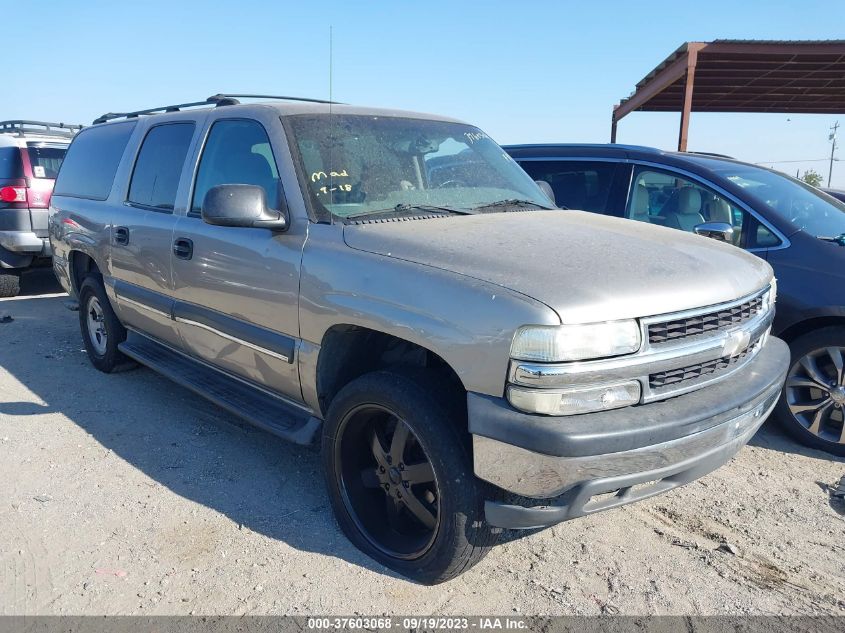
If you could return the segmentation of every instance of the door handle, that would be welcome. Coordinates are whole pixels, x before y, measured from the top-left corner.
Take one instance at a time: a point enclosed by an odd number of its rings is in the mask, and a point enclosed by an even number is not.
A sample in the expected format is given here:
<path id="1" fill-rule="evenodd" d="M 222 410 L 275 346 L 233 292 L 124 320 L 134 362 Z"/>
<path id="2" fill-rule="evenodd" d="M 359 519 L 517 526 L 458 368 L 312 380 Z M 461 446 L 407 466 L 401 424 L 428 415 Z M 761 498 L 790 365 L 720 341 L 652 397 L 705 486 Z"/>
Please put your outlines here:
<path id="1" fill-rule="evenodd" d="M 115 244 L 122 245 L 129 245 L 129 228 L 122 226 L 116 226 L 114 232 L 114 240 Z"/>
<path id="2" fill-rule="evenodd" d="M 173 252 L 176 257 L 181 259 L 188 260 L 192 259 L 193 249 L 193 244 L 192 240 L 185 238 L 177 238 L 173 244 Z"/>

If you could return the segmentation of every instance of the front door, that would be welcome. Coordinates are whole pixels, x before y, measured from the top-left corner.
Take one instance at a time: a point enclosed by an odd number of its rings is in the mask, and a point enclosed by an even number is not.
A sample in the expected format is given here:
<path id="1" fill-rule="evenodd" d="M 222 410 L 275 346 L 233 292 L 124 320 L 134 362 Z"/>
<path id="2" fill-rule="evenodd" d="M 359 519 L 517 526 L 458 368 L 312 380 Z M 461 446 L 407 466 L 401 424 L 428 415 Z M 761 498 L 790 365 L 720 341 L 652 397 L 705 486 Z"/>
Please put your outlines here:
<path id="1" fill-rule="evenodd" d="M 298 336 L 298 295 L 301 253 L 307 230 L 307 222 L 293 220 L 285 233 L 276 233 L 266 229 L 206 225 L 201 218 L 203 198 L 210 188 L 224 184 L 249 184 L 264 187 L 269 206 L 276 206 L 282 194 L 278 167 L 268 129 L 272 135 L 282 135 L 281 122 L 277 117 L 264 120 L 219 118 L 211 124 L 200 158 L 187 216 L 179 218 L 174 235 L 173 273 L 176 323 L 186 350 L 205 362 L 283 395 L 301 401 L 296 355 Z"/>

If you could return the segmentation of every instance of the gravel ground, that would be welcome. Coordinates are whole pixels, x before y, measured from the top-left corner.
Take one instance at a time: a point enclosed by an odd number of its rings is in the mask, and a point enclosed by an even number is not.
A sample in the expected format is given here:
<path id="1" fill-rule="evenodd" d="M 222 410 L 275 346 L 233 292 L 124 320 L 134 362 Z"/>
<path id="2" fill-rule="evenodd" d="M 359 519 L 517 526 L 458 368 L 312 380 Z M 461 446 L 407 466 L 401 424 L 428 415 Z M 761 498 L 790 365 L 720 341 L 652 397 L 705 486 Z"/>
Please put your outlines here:
<path id="1" fill-rule="evenodd" d="M 565 524 L 499 545 L 479 566 L 447 584 L 426 588 L 406 581 L 360 554 L 340 533 L 329 509 L 316 450 L 291 445 L 243 424 L 211 404 L 144 368 L 108 377 L 92 369 L 81 346 L 76 314 L 66 310 L 48 269 L 26 276 L 23 297 L 0 301 L 0 314 L 9 313 L 14 321 L 1 323 L 0 372 L 0 614 L 524 614 L 845 614 L 845 506 L 827 492 L 845 473 L 842 460 L 796 445 L 768 423 L 732 463 L 697 482 L 645 502 Z"/>

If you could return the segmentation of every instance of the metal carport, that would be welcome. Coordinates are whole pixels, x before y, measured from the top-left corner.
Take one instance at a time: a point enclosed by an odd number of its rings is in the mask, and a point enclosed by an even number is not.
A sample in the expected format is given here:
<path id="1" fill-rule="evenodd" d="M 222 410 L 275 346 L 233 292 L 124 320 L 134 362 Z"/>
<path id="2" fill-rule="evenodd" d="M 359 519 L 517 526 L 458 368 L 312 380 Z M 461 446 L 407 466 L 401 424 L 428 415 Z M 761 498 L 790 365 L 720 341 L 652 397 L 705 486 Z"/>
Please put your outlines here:
<path id="1" fill-rule="evenodd" d="M 637 84 L 635 92 L 613 108 L 610 142 L 616 142 L 617 125 L 622 118 L 633 111 L 681 112 L 678 151 L 686 151 L 690 112 L 806 113 L 833 114 L 845 113 L 845 40 L 801 41 L 716 40 L 712 42 L 686 42 Z"/>

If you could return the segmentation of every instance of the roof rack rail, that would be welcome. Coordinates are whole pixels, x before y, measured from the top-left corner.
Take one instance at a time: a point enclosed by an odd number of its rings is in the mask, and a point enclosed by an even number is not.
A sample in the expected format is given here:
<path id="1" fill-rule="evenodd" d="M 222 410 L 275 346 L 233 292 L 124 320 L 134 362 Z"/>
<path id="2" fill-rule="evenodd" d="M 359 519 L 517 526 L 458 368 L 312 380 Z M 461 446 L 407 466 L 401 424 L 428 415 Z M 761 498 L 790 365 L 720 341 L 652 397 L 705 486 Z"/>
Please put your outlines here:
<path id="1" fill-rule="evenodd" d="M 238 94 L 217 94 L 209 97 L 204 101 L 191 102 L 157 107 L 136 111 L 120 113 L 106 113 L 94 120 L 93 124 L 103 123 L 112 120 L 123 118 L 129 119 L 144 115 L 180 111 L 185 108 L 208 106 L 220 107 L 240 104 L 239 98 L 253 98 L 298 101 L 327 104 L 333 102 L 317 99 L 285 96 Z"/>
<path id="2" fill-rule="evenodd" d="M 240 103 L 237 99 L 245 98 L 283 100 L 324 104 L 340 104 L 340 102 L 311 98 L 271 95 L 245 94 L 219 94 L 209 97 L 209 101 L 214 100 L 221 102 L 217 105 L 235 105 Z"/>
<path id="3" fill-rule="evenodd" d="M 83 125 L 48 122 L 29 120 L 8 120 L 4 121 L 0 121 L 0 134 L 5 133 L 12 133 L 18 136 L 22 136 L 27 133 L 41 135 L 58 136 L 67 138 L 71 138 L 82 129 Z"/>

